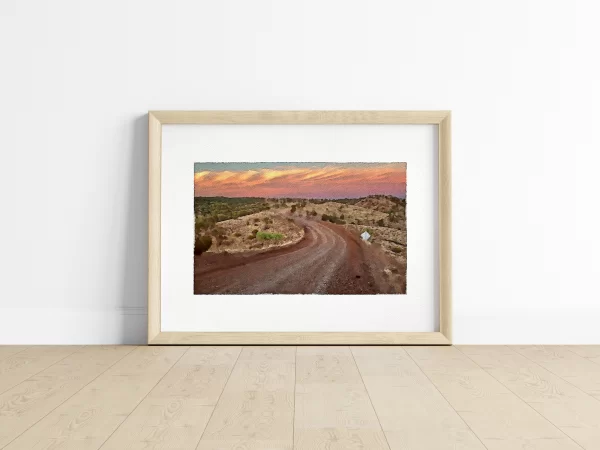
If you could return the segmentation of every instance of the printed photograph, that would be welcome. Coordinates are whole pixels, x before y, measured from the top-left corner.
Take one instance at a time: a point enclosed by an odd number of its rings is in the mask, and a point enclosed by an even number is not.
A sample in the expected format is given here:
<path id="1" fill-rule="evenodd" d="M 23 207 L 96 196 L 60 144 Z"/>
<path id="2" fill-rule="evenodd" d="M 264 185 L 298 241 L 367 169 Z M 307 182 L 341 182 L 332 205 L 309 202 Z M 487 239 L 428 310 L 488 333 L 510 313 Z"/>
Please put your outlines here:
<path id="1" fill-rule="evenodd" d="M 406 225 L 407 163 L 241 163 L 194 163 L 194 202 L 195 224 L 194 259 L 194 294 L 319 294 L 324 295 L 407 294 L 407 229 Z"/>

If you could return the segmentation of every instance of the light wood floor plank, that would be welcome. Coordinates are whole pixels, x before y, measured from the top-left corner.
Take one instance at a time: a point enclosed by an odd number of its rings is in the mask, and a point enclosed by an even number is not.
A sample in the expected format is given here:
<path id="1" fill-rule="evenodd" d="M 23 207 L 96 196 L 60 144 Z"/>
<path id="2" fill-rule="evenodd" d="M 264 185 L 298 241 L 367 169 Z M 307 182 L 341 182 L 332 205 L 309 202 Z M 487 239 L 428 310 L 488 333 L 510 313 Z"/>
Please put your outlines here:
<path id="1" fill-rule="evenodd" d="M 50 413 L 7 446 L 6 450 L 40 450 L 44 449 L 61 450 L 97 450 L 127 417 L 183 354 L 188 347 L 138 347 Z"/>
<path id="2" fill-rule="evenodd" d="M 424 449 L 439 450 L 485 450 L 484 446 L 421 370 L 401 347 L 350 347 L 386 437 L 392 450 L 420 450 Z"/>
<path id="3" fill-rule="evenodd" d="M 0 360 L 0 393 L 5 392 L 28 378 L 38 373 L 59 361 L 69 355 L 81 349 L 83 346 L 33 346 Z"/>
<path id="4" fill-rule="evenodd" d="M 600 449 L 600 402 L 542 367 L 507 347 L 501 346 L 459 346 L 458 349 L 464 353 L 476 363 L 560 429 L 585 449 Z"/>
<path id="5" fill-rule="evenodd" d="M 570 350 L 578 355 L 596 363 L 600 365 L 600 345 L 579 345 L 575 346 L 571 345 L 572 346 L 566 346 L 566 349 Z"/>
<path id="6" fill-rule="evenodd" d="M 215 408 L 198 446 L 198 450 L 230 450 L 234 449 L 253 450 L 291 450 L 293 443 L 293 403 L 294 393 L 295 347 L 244 347 Z"/>
<path id="7" fill-rule="evenodd" d="M 109 347 L 92 346 L 83 348 L 70 355 L 53 365 L 0 395 L 0 449 L 5 446 L 57 407 L 120 359 L 132 351 L 134 347 L 115 346 Z"/>
<path id="8" fill-rule="evenodd" d="M 295 423 L 294 425 L 295 449 L 300 450 L 328 449 L 335 450 L 362 448 L 372 450 L 389 449 L 388 445 L 349 347 L 298 347 L 296 361 Z"/>
<path id="9" fill-rule="evenodd" d="M 241 347 L 194 347 L 189 350 L 174 366 L 103 446 L 101 450 L 144 449 L 165 449 L 194 450 L 197 445 L 241 350 Z"/>
<path id="10" fill-rule="evenodd" d="M 13 345 L 9 346 L 5 345 L 0 345 L 0 360 L 1 360 L 7 357 L 20 352 L 28 348 L 30 346 L 21 346 Z"/>
<path id="11" fill-rule="evenodd" d="M 533 361 L 587 393 L 595 397 L 600 401 L 600 366 L 592 361 L 582 357 L 562 346 L 516 346 L 512 347 L 519 353 Z"/>
<path id="12" fill-rule="evenodd" d="M 575 442 L 477 365 L 454 347 L 405 347 L 408 353 L 489 450 L 569 450 L 582 449 Z"/>

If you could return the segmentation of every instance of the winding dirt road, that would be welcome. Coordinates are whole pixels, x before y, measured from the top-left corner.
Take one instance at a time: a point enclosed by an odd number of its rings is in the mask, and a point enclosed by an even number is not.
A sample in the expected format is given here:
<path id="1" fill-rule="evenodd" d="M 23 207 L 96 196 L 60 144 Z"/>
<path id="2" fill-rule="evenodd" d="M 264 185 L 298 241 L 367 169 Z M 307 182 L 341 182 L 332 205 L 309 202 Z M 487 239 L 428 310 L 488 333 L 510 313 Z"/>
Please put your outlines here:
<path id="1" fill-rule="evenodd" d="M 341 226 L 328 223 L 297 219 L 297 223 L 305 228 L 305 237 L 298 243 L 292 246 L 259 253 L 247 252 L 230 254 L 208 253 L 195 257 L 194 286 L 194 294 L 372 294 L 393 292 L 382 276 L 385 263 L 373 250 Z"/>

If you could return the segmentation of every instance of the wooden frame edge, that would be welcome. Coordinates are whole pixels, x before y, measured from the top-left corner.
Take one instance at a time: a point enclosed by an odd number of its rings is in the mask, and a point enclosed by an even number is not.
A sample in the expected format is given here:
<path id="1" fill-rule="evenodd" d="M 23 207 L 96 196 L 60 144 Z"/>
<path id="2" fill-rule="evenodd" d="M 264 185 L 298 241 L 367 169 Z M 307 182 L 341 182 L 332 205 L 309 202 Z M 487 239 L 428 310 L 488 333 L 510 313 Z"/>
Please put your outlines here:
<path id="1" fill-rule="evenodd" d="M 148 116 L 149 150 L 148 156 L 149 164 L 149 211 L 148 234 L 149 243 L 148 252 L 148 344 L 157 338 L 161 332 L 161 211 L 161 166 L 162 144 L 162 125 L 159 119 L 150 112 Z"/>
<path id="2" fill-rule="evenodd" d="M 149 204 L 148 295 L 148 345 L 376 345 L 452 345 L 451 240 L 451 111 L 437 111 L 148 111 L 149 150 Z M 438 165 L 439 281 L 439 332 L 226 332 L 161 332 L 161 254 L 161 176 L 162 124 L 429 124 L 438 125 Z"/>
<path id="3" fill-rule="evenodd" d="M 152 115 L 162 124 L 308 124 L 439 124 L 449 115 L 450 111 L 328 111 L 323 110 L 319 111 L 151 111 L 148 113 Z"/>
<path id="4" fill-rule="evenodd" d="M 438 126 L 438 221 L 439 227 L 438 231 L 439 261 L 439 305 L 440 331 L 451 344 L 452 338 L 452 246 L 451 185 L 451 114 L 449 110 Z"/>
<path id="5" fill-rule="evenodd" d="M 195 344 L 202 345 L 451 345 L 450 341 L 440 332 L 387 332 L 356 332 L 230 332 L 161 332 L 148 343 L 152 345 L 191 345 Z"/>

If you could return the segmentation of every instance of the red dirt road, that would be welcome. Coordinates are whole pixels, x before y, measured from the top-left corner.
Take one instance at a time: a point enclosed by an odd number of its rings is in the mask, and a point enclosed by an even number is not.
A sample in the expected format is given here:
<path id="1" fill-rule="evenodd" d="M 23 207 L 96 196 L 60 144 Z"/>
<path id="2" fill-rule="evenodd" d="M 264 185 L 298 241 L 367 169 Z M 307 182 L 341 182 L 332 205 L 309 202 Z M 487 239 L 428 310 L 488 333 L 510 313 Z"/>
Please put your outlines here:
<path id="1" fill-rule="evenodd" d="M 341 226 L 323 222 L 296 219 L 297 223 L 305 228 L 305 238 L 293 246 L 258 253 L 248 252 L 228 254 L 208 253 L 195 257 L 194 282 L 194 294 L 371 294 L 396 292 L 382 274 L 386 264 L 384 255 L 364 243 Z"/>

